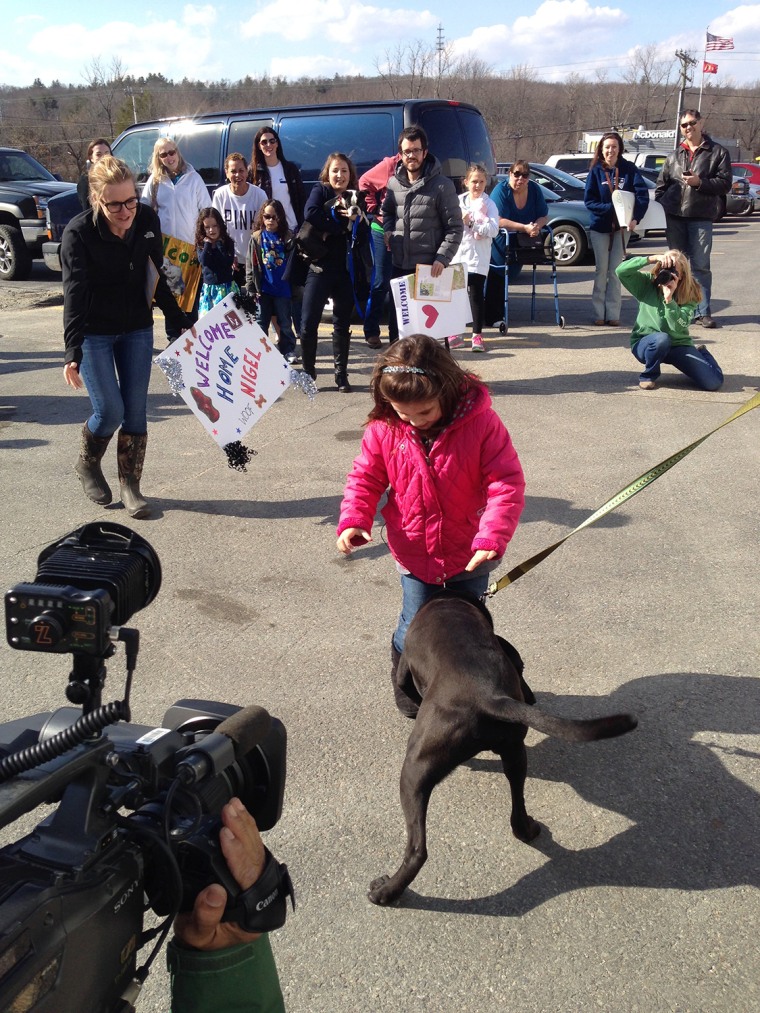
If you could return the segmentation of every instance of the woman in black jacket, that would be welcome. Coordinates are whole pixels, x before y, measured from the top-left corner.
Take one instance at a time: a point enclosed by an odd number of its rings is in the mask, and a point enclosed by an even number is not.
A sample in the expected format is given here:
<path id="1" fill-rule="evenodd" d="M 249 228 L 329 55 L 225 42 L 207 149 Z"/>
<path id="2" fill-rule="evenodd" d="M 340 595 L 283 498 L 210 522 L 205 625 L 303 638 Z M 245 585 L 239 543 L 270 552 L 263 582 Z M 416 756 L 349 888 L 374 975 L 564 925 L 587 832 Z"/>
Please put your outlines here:
<path id="1" fill-rule="evenodd" d="M 119 429 L 117 458 L 122 502 L 132 518 L 148 517 L 150 510 L 139 489 L 147 439 L 147 396 L 153 347 L 152 303 L 154 298 L 167 317 L 167 326 L 182 330 L 188 322 L 171 293 L 162 272 L 163 255 L 161 229 L 157 214 L 138 200 L 134 178 L 126 163 L 107 155 L 94 165 L 90 173 L 91 209 L 73 218 L 63 234 L 61 254 L 64 294 L 65 383 L 74 388 L 87 388 L 94 411 L 83 427 L 80 454 L 75 466 L 87 497 L 103 506 L 111 502 L 113 496 L 101 469 L 101 461 L 115 430 Z"/>
<path id="2" fill-rule="evenodd" d="M 336 152 L 329 155 L 306 203 L 305 220 L 313 229 L 315 236 L 325 243 L 326 253 L 310 265 L 304 291 L 301 330 L 303 369 L 315 379 L 318 328 L 327 299 L 331 297 L 333 306 L 333 348 L 336 386 L 340 392 L 350 392 L 347 370 L 350 341 L 350 323 L 354 305 L 354 288 L 347 264 L 348 244 L 352 222 L 347 209 L 335 198 L 341 198 L 347 189 L 358 190 L 356 170 L 350 159 L 344 153 Z"/>

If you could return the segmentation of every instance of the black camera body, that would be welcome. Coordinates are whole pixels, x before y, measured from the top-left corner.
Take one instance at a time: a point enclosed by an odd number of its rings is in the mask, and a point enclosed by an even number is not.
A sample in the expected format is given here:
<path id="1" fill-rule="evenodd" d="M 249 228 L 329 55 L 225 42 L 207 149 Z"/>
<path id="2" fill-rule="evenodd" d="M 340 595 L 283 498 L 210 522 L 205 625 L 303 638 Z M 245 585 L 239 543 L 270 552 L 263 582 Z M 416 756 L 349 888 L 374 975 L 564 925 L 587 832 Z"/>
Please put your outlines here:
<path id="1" fill-rule="evenodd" d="M 661 268 L 654 277 L 654 285 L 661 286 L 667 285 L 674 281 L 678 281 L 678 276 L 676 272 L 668 268 Z"/>
<path id="2" fill-rule="evenodd" d="M 8 642 L 18 649 L 74 653 L 74 663 L 67 694 L 83 708 L 68 707 L 0 724 L 0 826 L 5 827 L 43 803 L 56 807 L 32 832 L 0 850 L 0 1008 L 47 1013 L 114 1013 L 129 1010 L 150 965 L 137 970 L 138 951 L 158 933 L 142 931 L 146 909 L 167 917 L 153 960 L 176 912 L 190 909 L 199 891 L 212 882 L 221 882 L 231 895 L 224 917 L 233 917 L 241 892 L 230 876 L 218 844 L 221 808 L 233 797 L 240 797 L 262 831 L 273 828 L 281 816 L 286 774 L 286 730 L 262 708 L 191 699 L 180 700 L 167 711 L 159 728 L 130 723 L 128 700 L 102 706 L 99 699 L 105 676 L 104 660 L 122 640 L 134 669 L 137 633 L 116 625 L 154 597 L 160 585 L 160 566 L 148 544 L 117 524 L 86 525 L 52 547 L 78 556 L 84 573 L 61 572 L 58 585 L 43 570 L 49 550 L 40 557 L 40 582 L 16 585 L 5 597 Z M 286 868 L 278 865 L 278 902 L 270 905 L 255 930 L 267 931 L 284 924 L 286 895 L 293 896 Z"/>

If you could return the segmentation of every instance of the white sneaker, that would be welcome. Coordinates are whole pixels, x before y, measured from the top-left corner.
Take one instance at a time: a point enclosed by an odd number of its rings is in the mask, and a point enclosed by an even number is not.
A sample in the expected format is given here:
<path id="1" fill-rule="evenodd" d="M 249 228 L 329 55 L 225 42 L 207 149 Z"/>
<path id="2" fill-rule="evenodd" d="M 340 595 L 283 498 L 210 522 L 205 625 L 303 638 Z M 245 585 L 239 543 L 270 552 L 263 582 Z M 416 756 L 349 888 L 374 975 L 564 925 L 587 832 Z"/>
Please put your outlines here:
<path id="1" fill-rule="evenodd" d="M 485 353 L 486 350 L 482 336 L 480 334 L 472 335 L 471 350 L 474 353 Z"/>

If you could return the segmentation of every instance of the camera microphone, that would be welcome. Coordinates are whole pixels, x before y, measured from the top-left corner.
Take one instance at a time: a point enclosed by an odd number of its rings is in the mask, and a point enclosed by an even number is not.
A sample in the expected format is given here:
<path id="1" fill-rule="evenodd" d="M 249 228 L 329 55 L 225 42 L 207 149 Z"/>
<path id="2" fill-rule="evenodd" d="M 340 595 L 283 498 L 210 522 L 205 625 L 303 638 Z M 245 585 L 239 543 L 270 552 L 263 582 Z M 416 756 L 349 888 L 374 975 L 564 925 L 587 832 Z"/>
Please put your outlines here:
<path id="1" fill-rule="evenodd" d="M 189 747 L 177 764 L 176 775 L 183 784 L 187 785 L 196 783 L 207 777 L 220 773 L 237 760 L 241 760 L 266 738 L 272 727 L 272 718 L 266 710 L 258 706 L 249 706 L 238 711 L 221 722 L 214 731 Z"/>

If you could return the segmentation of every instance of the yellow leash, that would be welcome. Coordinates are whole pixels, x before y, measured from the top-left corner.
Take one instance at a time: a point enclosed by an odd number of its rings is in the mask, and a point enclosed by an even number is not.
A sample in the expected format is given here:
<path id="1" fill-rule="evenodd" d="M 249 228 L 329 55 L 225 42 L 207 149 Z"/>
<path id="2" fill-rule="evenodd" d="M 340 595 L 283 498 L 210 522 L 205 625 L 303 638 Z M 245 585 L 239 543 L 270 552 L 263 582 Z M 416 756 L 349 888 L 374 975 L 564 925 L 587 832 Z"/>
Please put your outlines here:
<path id="1" fill-rule="evenodd" d="M 760 407 L 760 391 L 746 402 L 727 419 L 705 435 L 661 462 L 637 478 L 606 502 L 579 525 L 558 541 L 511 569 L 506 575 L 489 585 L 484 597 L 490 597 L 531 570 L 557 549 L 568 539 L 581 530 L 589 526 L 631 498 L 673 467 L 712 435 L 753 409 Z"/>

